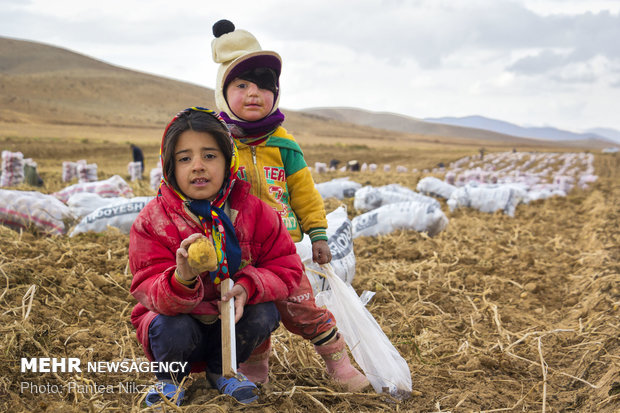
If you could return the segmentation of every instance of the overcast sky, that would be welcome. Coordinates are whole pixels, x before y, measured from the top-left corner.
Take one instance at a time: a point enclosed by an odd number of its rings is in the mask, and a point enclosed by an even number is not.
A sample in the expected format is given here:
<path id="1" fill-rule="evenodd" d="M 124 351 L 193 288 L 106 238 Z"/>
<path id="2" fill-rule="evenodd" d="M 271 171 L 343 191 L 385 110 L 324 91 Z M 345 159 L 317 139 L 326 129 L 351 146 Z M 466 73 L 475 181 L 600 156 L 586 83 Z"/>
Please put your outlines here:
<path id="1" fill-rule="evenodd" d="M 316 0 L 310 1 L 240 0 L 177 2 L 167 0 L 0 0 L 0 36 L 43 42 L 65 48 L 120 66 L 186 81 L 213 88 L 217 67 L 211 56 L 212 24 L 223 17 L 256 36 L 264 50 L 276 50 L 283 58 L 281 107 L 288 109 L 342 106 L 357 107 L 380 112 L 395 112 L 418 118 L 479 115 L 527 126 L 551 126 L 578 132 L 595 127 L 620 127 L 620 0 Z"/>

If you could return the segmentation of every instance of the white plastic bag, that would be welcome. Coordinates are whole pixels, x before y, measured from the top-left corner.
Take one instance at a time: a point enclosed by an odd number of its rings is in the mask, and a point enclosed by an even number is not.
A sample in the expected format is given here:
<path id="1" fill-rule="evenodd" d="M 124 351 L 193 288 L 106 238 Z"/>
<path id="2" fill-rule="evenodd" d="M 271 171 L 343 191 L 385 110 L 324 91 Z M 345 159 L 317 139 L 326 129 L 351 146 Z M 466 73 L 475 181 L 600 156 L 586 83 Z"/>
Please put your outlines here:
<path id="1" fill-rule="evenodd" d="M 411 393 L 412 387 L 411 374 L 406 360 L 402 357 L 391 343 L 374 318 L 363 304 L 352 286 L 341 280 L 333 271 L 332 266 L 328 264 L 322 267 L 329 282 L 331 289 L 318 294 L 315 298 L 317 306 L 325 306 L 332 312 L 338 323 L 338 330 L 343 336 L 354 358 L 377 393 L 387 392 L 398 398 L 406 398 Z"/>

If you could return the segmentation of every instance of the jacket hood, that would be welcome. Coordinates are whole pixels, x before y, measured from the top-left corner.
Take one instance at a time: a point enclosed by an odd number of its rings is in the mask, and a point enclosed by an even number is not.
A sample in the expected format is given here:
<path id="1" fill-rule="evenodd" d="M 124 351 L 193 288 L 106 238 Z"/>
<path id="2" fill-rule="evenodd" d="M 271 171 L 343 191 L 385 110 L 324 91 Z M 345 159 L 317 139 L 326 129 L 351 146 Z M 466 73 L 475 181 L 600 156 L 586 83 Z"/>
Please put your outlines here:
<path id="1" fill-rule="evenodd" d="M 228 178 L 223 184 L 215 199 L 211 203 L 211 205 L 219 207 L 224 204 L 233 185 L 237 178 L 237 173 L 239 166 L 239 157 L 236 145 L 225 121 L 219 115 L 216 111 L 201 107 L 190 107 L 176 114 L 174 118 L 167 125 L 163 134 L 160 149 L 160 160 L 162 167 L 162 180 L 159 186 L 166 185 L 178 195 L 183 201 L 187 200 L 185 196 L 174 188 L 169 182 L 166 170 L 164 166 L 164 146 L 169 129 L 176 122 L 185 115 L 194 111 L 204 113 L 216 119 L 222 126 L 223 131 L 225 131 L 228 138 L 227 141 L 232 150 L 231 160 L 229 166 L 229 171 Z"/>

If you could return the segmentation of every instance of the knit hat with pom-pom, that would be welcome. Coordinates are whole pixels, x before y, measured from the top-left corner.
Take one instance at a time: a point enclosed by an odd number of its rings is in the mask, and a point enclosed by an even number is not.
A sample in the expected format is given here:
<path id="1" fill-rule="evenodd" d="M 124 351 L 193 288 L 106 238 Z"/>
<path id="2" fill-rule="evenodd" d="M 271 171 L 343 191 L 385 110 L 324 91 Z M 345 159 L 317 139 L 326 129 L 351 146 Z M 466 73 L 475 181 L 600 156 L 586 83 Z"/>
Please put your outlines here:
<path id="1" fill-rule="evenodd" d="M 275 89 L 271 89 L 274 94 L 274 104 L 271 113 L 275 112 L 278 108 L 279 98 L 278 81 L 282 67 L 281 57 L 276 52 L 263 50 L 255 37 L 247 31 L 236 29 L 233 23 L 227 20 L 220 20 L 214 24 L 213 29 L 214 38 L 211 44 L 213 61 L 220 64 L 217 75 L 215 90 L 215 102 L 218 109 L 228 115 L 233 119 L 239 120 L 230 109 L 225 98 L 225 90 L 229 83 L 236 78 L 257 68 L 263 68 L 272 69 L 275 74 Z"/>

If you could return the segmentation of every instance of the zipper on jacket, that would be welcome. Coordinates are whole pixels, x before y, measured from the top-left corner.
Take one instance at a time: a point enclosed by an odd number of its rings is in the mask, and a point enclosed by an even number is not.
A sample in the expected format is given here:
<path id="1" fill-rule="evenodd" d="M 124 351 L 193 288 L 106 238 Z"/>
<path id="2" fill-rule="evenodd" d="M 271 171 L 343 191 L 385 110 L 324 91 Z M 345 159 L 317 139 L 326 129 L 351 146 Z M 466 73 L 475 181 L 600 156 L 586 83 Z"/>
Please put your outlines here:
<path id="1" fill-rule="evenodd" d="M 256 192 L 257 196 L 260 197 L 261 191 L 261 179 L 258 168 L 256 154 L 256 148 L 255 146 L 251 146 L 250 148 L 252 156 L 254 168 L 256 176 L 257 191 Z"/>

